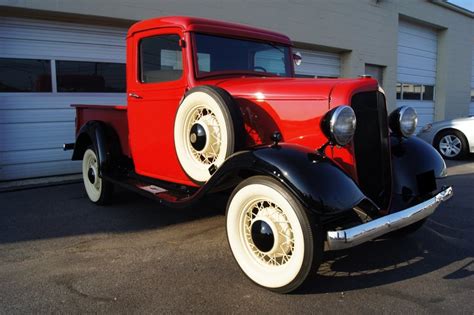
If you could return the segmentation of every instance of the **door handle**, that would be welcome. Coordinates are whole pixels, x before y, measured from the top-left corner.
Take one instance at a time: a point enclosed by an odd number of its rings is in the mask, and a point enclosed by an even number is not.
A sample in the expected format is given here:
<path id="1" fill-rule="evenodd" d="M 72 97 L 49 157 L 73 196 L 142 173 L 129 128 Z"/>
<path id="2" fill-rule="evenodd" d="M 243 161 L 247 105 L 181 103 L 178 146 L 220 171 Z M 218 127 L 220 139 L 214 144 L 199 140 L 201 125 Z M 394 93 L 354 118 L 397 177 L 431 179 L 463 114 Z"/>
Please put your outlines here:
<path id="1" fill-rule="evenodd" d="M 128 96 L 136 99 L 140 99 L 143 98 L 139 95 L 135 93 L 132 92 L 128 94 Z"/>

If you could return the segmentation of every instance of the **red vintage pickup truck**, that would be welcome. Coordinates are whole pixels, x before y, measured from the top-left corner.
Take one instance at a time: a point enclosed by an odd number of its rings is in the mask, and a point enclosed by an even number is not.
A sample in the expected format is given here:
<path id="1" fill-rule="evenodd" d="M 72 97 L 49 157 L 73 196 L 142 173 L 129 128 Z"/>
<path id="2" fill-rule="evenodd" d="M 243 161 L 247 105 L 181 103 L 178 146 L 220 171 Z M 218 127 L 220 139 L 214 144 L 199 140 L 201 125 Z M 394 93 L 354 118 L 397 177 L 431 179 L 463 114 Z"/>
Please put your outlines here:
<path id="1" fill-rule="evenodd" d="M 417 121 L 416 113 L 412 108 L 402 107 L 387 115 L 385 95 L 375 80 L 365 76 L 355 79 L 319 79 L 295 78 L 295 63 L 302 61 L 293 50 L 290 38 L 277 33 L 241 25 L 189 17 L 165 17 L 143 21 L 131 26 L 127 36 L 127 106 L 73 105 L 77 109 L 75 143 L 65 145 L 65 149 L 74 149 L 72 160 L 82 160 L 83 180 L 88 197 L 93 203 L 104 204 L 111 199 L 113 185 L 120 185 L 148 196 L 171 208 L 188 207 L 205 195 L 219 191 L 229 193 L 226 217 L 228 242 L 236 261 L 245 274 L 258 285 L 279 292 L 289 292 L 297 288 L 317 270 L 324 250 L 336 250 L 351 247 L 396 230 L 405 233 L 418 229 L 439 204 L 452 196 L 452 187 L 437 187 L 436 179 L 446 175 L 446 163 L 432 147 L 413 136 Z"/>

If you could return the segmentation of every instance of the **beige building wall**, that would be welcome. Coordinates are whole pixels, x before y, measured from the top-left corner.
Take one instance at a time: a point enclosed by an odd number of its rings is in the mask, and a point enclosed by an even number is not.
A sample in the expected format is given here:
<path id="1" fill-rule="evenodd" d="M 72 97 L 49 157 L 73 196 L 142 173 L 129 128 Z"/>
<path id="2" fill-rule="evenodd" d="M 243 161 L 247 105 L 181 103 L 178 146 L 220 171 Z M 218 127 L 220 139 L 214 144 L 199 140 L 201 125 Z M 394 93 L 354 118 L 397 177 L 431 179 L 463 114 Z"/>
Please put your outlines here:
<path id="1" fill-rule="evenodd" d="M 118 25 L 128 25 L 134 21 L 163 15 L 188 15 L 226 20 L 265 28 L 288 34 L 297 45 L 342 52 L 342 76 L 353 77 L 364 73 L 365 63 L 384 66 L 384 88 L 387 94 L 389 110 L 395 108 L 395 88 L 397 80 L 397 57 L 398 25 L 399 19 L 408 19 L 427 24 L 439 30 L 438 47 L 435 120 L 450 118 L 467 114 L 470 100 L 470 87 L 472 51 L 470 48 L 474 42 L 474 19 L 470 16 L 449 9 L 427 0 L 261 0 L 257 1 L 243 0 L 236 1 L 228 0 L 162 0 L 122 0 L 118 1 L 78 0 L 0 0 L 0 14 L 62 19 L 78 22 L 93 23 L 114 23 Z M 113 19 L 103 20 L 102 17 Z"/>

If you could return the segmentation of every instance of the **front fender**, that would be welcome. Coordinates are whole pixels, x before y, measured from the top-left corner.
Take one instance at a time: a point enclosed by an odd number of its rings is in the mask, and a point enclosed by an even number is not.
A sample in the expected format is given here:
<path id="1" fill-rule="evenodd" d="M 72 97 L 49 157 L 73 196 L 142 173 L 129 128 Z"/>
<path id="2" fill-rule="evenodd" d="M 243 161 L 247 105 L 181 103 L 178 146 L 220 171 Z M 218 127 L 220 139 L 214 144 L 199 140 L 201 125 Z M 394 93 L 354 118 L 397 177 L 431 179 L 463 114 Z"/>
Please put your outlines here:
<path id="1" fill-rule="evenodd" d="M 431 193 L 436 190 L 436 185 L 435 178 L 446 177 L 446 165 L 443 159 L 437 151 L 430 145 L 417 137 L 403 138 L 392 136 L 391 143 L 393 190 L 392 194 L 400 195 L 406 200 L 412 197 L 421 197 Z"/>
<path id="2" fill-rule="evenodd" d="M 349 210 L 366 198 L 354 181 L 333 162 L 327 158 L 320 157 L 306 147 L 290 144 L 280 144 L 276 146 L 260 147 L 250 151 L 239 152 L 228 158 L 224 164 L 220 167 L 203 188 L 214 186 L 222 177 L 237 172 L 249 172 L 253 174 L 261 174 L 273 177 L 290 189 L 305 206 L 318 214 L 334 214 Z"/>

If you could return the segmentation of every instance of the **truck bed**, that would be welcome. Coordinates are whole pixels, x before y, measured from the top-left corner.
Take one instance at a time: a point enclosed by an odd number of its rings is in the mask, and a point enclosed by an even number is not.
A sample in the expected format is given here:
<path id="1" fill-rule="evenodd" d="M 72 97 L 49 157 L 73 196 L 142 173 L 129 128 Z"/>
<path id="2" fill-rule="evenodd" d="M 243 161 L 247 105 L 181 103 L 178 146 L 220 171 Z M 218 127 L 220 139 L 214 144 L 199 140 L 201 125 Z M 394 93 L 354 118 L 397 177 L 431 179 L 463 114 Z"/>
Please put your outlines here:
<path id="1" fill-rule="evenodd" d="M 119 138 L 123 154 L 130 157 L 130 150 L 128 140 L 129 131 L 128 127 L 127 106 L 123 105 L 95 105 L 73 104 L 70 106 L 76 108 L 76 136 L 77 136 L 81 127 L 89 121 L 93 121 L 94 120 L 103 122 L 112 127 L 116 132 Z"/>

